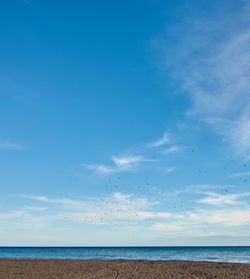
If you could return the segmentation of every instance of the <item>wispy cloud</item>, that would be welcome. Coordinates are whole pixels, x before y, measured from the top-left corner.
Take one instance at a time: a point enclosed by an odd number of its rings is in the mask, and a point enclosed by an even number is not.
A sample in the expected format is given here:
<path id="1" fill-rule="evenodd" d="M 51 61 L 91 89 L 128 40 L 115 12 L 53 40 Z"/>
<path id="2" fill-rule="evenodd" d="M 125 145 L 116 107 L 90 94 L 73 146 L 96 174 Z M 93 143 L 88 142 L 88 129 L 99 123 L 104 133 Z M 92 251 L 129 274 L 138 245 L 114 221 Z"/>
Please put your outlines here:
<path id="1" fill-rule="evenodd" d="M 211 234 L 218 235 L 218 230 L 224 229 L 226 234 L 228 227 L 242 226 L 250 224 L 250 208 L 243 208 L 245 209 L 238 208 L 233 209 L 221 210 L 203 210 L 199 209 L 192 212 L 188 212 L 181 215 L 174 215 L 172 219 L 162 222 L 155 222 L 149 229 L 157 231 L 164 231 L 169 233 L 174 232 L 180 232 L 181 237 L 195 232 L 201 235 L 205 232 Z"/>
<path id="2" fill-rule="evenodd" d="M 113 224 L 134 222 L 138 222 L 147 219 L 165 219 L 172 218 L 172 214 L 164 211 L 155 211 L 149 210 L 159 202 L 148 200 L 150 199 L 136 197 L 132 194 L 124 194 L 117 192 L 111 193 L 111 195 L 99 198 L 89 199 L 83 201 L 67 199 L 52 199 L 42 196 L 31 196 L 27 195 L 22 197 L 38 201 L 52 204 L 55 206 L 61 205 L 61 213 L 47 218 L 54 220 L 62 220 L 66 219 L 76 223 L 97 224 Z M 68 209 L 72 209 L 69 212 Z"/>
<path id="3" fill-rule="evenodd" d="M 174 167 L 169 167 L 171 168 L 167 168 L 163 171 L 165 171 L 165 173 L 170 173 L 176 170 L 176 168 Z"/>
<path id="4" fill-rule="evenodd" d="M 24 208 L 28 210 L 39 211 L 44 211 L 48 209 L 48 207 L 37 207 L 31 206 L 27 206 Z"/>
<path id="5" fill-rule="evenodd" d="M 134 171 L 141 163 L 146 162 L 153 162 L 157 160 L 153 159 L 148 159 L 141 155 L 137 155 L 129 154 L 128 155 L 118 156 L 112 156 L 111 159 L 112 163 L 110 164 L 83 164 L 84 167 L 89 170 L 102 174 L 108 174 L 125 171 Z M 153 142 L 147 144 L 142 148 L 149 147 L 159 147 L 170 143 L 169 134 L 165 132 L 161 138 Z M 180 150 L 180 147 L 174 145 L 162 152 L 166 154 L 174 152 Z"/>
<path id="6" fill-rule="evenodd" d="M 187 217 L 186 215 L 186 220 L 193 223 L 198 224 L 216 224 L 228 226 L 235 226 L 249 224 L 250 222 L 250 208 L 234 208 L 236 209 L 218 210 L 199 210 L 196 212 L 188 213 Z"/>
<path id="7" fill-rule="evenodd" d="M 0 220 L 7 220 L 19 218 L 23 216 L 24 212 L 19 210 L 20 211 L 14 211 L 7 213 L 0 213 Z"/>
<path id="8" fill-rule="evenodd" d="M 13 150 L 18 150 L 16 151 L 22 150 L 25 148 L 22 145 L 14 143 L 10 141 L 6 140 L 0 140 L 0 149 Z"/>
<path id="9" fill-rule="evenodd" d="M 22 195 L 23 198 L 29 199 L 42 202 L 47 203 L 58 205 L 61 205 L 70 208 L 84 209 L 88 207 L 88 205 L 84 202 L 76 200 L 68 199 L 69 198 L 53 199 L 49 198 L 45 196 L 40 196 L 26 195 Z"/>
<path id="10" fill-rule="evenodd" d="M 113 173 L 118 171 L 120 170 L 115 167 L 112 167 L 104 165 L 94 164 L 87 164 L 83 165 L 89 170 L 94 171 L 101 174 L 106 174 Z"/>
<path id="11" fill-rule="evenodd" d="M 48 198 L 44 196 L 38 196 L 26 195 L 22 195 L 22 197 L 29 199 L 31 199 L 39 201 L 48 202 Z"/>
<path id="12" fill-rule="evenodd" d="M 233 187 L 232 185 L 226 185 L 202 184 L 195 184 L 193 185 L 189 185 L 180 189 L 170 193 L 170 196 L 175 196 L 188 193 L 199 194 L 203 194 L 207 192 L 216 191 L 214 190 L 225 192 L 223 191 L 227 191 Z"/>
<path id="13" fill-rule="evenodd" d="M 229 176 L 233 178 L 234 177 L 248 176 L 250 175 L 250 172 L 238 172 L 240 173 L 235 173 Z"/>
<path id="14" fill-rule="evenodd" d="M 167 144 L 171 141 L 170 140 L 168 133 L 165 132 L 161 138 L 155 141 L 148 144 L 147 145 L 147 146 L 152 147 L 159 147 L 163 145 Z"/>
<path id="15" fill-rule="evenodd" d="M 198 201 L 200 203 L 204 203 L 214 205 L 232 205 L 240 203 L 240 202 L 236 200 L 238 199 L 245 196 L 249 196 L 250 194 L 250 193 L 233 194 L 229 194 L 223 195 L 211 192 L 206 192 L 204 193 L 208 196 Z"/>
<path id="16" fill-rule="evenodd" d="M 232 227 L 245 226 L 250 224 L 250 207 L 245 203 L 234 203 L 239 198 L 250 194 L 245 193 L 234 195 L 229 195 L 221 200 L 221 195 L 204 193 L 215 200 L 205 201 L 209 203 L 210 207 L 206 209 L 197 207 L 189 209 L 185 208 L 181 211 L 176 209 L 168 211 L 160 210 L 162 204 L 157 200 L 144 197 L 139 197 L 134 194 L 126 194 L 119 192 L 114 192 L 108 195 L 92 198 L 86 198 L 82 200 L 77 200 L 65 198 L 51 198 L 44 196 L 36 196 L 28 195 L 23 197 L 33 200 L 32 207 L 35 202 L 48 204 L 53 206 L 48 206 L 48 210 L 39 212 L 31 208 L 3 214 L 0 214 L 0 219 L 7 221 L 15 222 L 21 226 L 26 226 L 33 223 L 37 228 L 49 226 L 53 224 L 57 227 L 62 221 L 67 223 L 67 227 L 70 227 L 73 223 L 77 224 L 100 225 L 108 225 L 139 226 L 145 230 L 170 233 L 178 232 L 181 237 L 195 232 L 201 234 L 205 232 L 217 234 L 222 231 L 227 232 L 228 227 Z M 223 209 L 215 207 L 222 204 L 234 205 L 234 207 Z"/>
<path id="17" fill-rule="evenodd" d="M 53 204 L 56 208 L 62 212 L 55 215 L 46 216 L 47 220 L 63 220 L 67 217 L 67 220 L 75 223 L 94 224 L 137 224 L 142 221 L 149 220 L 155 221 L 165 219 L 164 224 L 158 221 L 151 228 L 157 230 L 173 230 L 191 229 L 195 227 L 199 227 L 208 226 L 208 224 L 218 224 L 222 226 L 229 226 L 242 225 L 250 223 L 250 210 L 248 207 L 244 208 L 233 208 L 224 210 L 214 209 L 195 209 L 191 211 L 174 212 L 151 210 L 160 202 L 150 200 L 146 198 L 137 197 L 132 194 L 124 194 L 119 192 L 115 192 L 110 195 L 99 198 L 86 199 L 82 201 L 63 198 L 61 199 L 39 198 L 42 196 L 26 196 L 26 198 L 32 199 L 38 201 Z M 212 193 L 205 194 L 212 196 L 197 202 L 206 203 L 213 205 L 220 205 L 225 204 L 234 205 L 238 204 L 236 200 L 241 197 L 248 195 L 248 193 L 233 195 L 229 195 L 223 196 Z M 21 216 L 22 213 L 18 212 L 13 214 L 1 216 L 5 218 L 13 218 Z"/>
<path id="18" fill-rule="evenodd" d="M 88 169 L 96 172 L 102 174 L 107 174 L 116 172 L 127 171 L 132 171 L 142 162 L 151 162 L 154 160 L 144 158 L 143 156 L 129 155 L 127 156 L 122 156 L 118 157 L 116 156 L 112 156 L 112 158 L 113 166 L 97 164 L 85 164 L 84 166 Z"/>
<path id="19" fill-rule="evenodd" d="M 175 146 L 172 146 L 164 150 L 163 151 L 164 154 L 167 154 L 175 152 L 180 151 L 181 147 L 180 149 L 180 146 L 179 146 L 173 145 Z"/>
<path id="20" fill-rule="evenodd" d="M 164 223 L 158 222 L 154 224 L 153 224 L 150 229 L 158 231 L 182 231 L 186 229 L 186 227 L 185 226 L 177 225 L 178 224 Z"/>
<path id="21" fill-rule="evenodd" d="M 235 145 L 237 152 L 243 153 L 250 150 L 250 81 L 249 77 L 250 73 L 250 22 L 249 17 L 245 16 L 249 13 L 249 5 L 244 1 L 239 1 L 238 9 L 232 9 L 230 5 L 223 7 L 219 13 L 219 4 L 217 14 L 211 13 L 210 18 L 199 18 L 200 13 L 196 13 L 188 19 L 183 18 L 182 24 L 187 24 L 189 28 L 186 35 L 178 38 L 173 47 L 163 38 L 157 42 L 163 54 L 161 64 L 164 70 L 171 68 L 172 78 L 176 81 L 183 91 L 187 92 L 192 99 L 193 106 L 189 110 L 188 115 L 199 120 L 205 120 L 216 132 Z M 171 31 L 169 27 L 165 37 L 171 36 Z M 223 16 L 217 16 L 223 12 Z M 176 32 L 176 26 L 172 32 Z"/>
<path id="22" fill-rule="evenodd" d="M 113 156 L 112 159 L 117 167 L 118 168 L 128 168 L 133 165 L 138 164 L 140 162 L 144 162 L 151 161 L 153 160 L 146 159 L 141 156 L 134 156 L 130 155 L 130 156 L 121 157 L 117 157 Z"/>

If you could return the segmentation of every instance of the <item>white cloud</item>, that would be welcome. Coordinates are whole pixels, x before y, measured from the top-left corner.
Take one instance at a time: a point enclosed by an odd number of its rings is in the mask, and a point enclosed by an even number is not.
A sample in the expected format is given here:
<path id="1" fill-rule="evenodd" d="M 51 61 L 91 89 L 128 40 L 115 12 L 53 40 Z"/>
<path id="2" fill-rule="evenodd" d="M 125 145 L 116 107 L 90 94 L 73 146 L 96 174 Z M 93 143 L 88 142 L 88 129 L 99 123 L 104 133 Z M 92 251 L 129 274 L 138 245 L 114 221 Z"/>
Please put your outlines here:
<path id="1" fill-rule="evenodd" d="M 74 200 L 66 198 L 56 199 L 51 199 L 45 196 L 36 196 L 28 195 L 24 195 L 21 197 L 28 199 L 39 201 L 56 205 L 56 204 L 64 206 L 70 208 L 80 209 L 84 209 L 88 208 L 88 206 L 86 202 L 78 201 L 79 200 Z"/>
<path id="2" fill-rule="evenodd" d="M 221 195 L 216 193 L 210 192 L 205 192 L 206 195 L 208 195 L 208 197 L 206 197 L 198 201 L 200 203 L 204 203 L 214 205 L 232 205 L 240 203 L 241 202 L 237 201 L 238 198 L 250 195 L 250 193 L 234 194 Z"/>
<path id="3" fill-rule="evenodd" d="M 236 147 L 237 147 L 239 152 L 242 153 L 249 151 L 250 147 L 250 106 L 245 108 L 242 107 L 242 110 L 245 112 L 240 115 L 238 119 L 232 121 L 229 130 L 224 130 L 224 134 L 230 138 L 233 142 L 237 144 Z M 250 43 L 249 46 L 250 48 Z M 250 58 L 249 61 L 250 63 Z M 250 90 L 250 85 L 249 88 Z M 226 128 L 228 127 L 223 127 Z"/>
<path id="4" fill-rule="evenodd" d="M 222 226 L 234 226 L 245 225 L 250 223 L 250 208 L 235 208 L 237 209 L 217 210 L 197 210 L 199 211 L 193 213 L 189 213 L 187 217 L 186 215 L 186 220 L 192 223 L 199 224 L 218 224 Z"/>
<path id="5" fill-rule="evenodd" d="M 229 208 L 225 209 L 203 209 L 195 208 L 188 210 L 184 207 L 182 212 L 178 211 L 160 211 L 155 208 L 160 205 L 158 201 L 153 200 L 143 197 L 138 197 L 133 194 L 124 194 L 117 191 L 112 194 L 98 198 L 87 198 L 83 200 L 74 200 L 66 198 L 55 198 L 51 199 L 44 196 L 29 196 L 33 201 L 46 203 L 52 205 L 43 216 L 42 210 L 37 217 L 37 211 L 30 209 L 2 214 L 0 214 L 0 219 L 15 221 L 18 226 L 23 227 L 33 224 L 38 228 L 44 228 L 55 224 L 56 228 L 59 224 L 64 226 L 62 222 L 67 222 L 67 227 L 73 223 L 95 225 L 122 225 L 139 226 L 144 229 L 167 232 L 178 232 L 183 236 L 189 233 L 194 232 L 198 233 L 206 231 L 206 233 L 218 233 L 218 231 L 227 231 L 229 226 L 233 229 L 238 226 L 243 226 L 250 225 L 250 208 L 245 203 L 240 207 Z M 238 194 L 238 197 L 224 197 L 223 202 L 218 196 L 211 195 L 211 198 L 215 198 L 215 201 L 209 201 L 211 205 L 216 205 L 225 203 L 229 205 L 241 196 L 248 195 L 248 193 Z"/>
<path id="6" fill-rule="evenodd" d="M 128 156 L 122 156 L 118 157 L 116 156 L 112 156 L 113 166 L 94 164 L 85 164 L 84 166 L 88 169 L 96 172 L 102 174 L 106 174 L 124 171 L 133 171 L 140 163 L 145 162 L 151 162 L 155 160 L 153 160 L 147 159 L 142 156 L 130 155 L 126 155 Z"/>
<path id="7" fill-rule="evenodd" d="M 231 177 L 237 177 L 246 176 L 250 175 L 250 172 L 241 172 L 239 173 L 235 173 L 230 176 Z"/>
<path id="8" fill-rule="evenodd" d="M 58 227 L 60 228 L 56 228 L 56 230 L 61 231 L 69 231 L 72 229 L 69 227 Z"/>
<path id="9" fill-rule="evenodd" d="M 7 220 L 20 218 L 22 217 L 24 212 L 22 211 L 12 211 L 14 212 L 6 213 L 0 213 L 0 220 Z"/>
<path id="10" fill-rule="evenodd" d="M 157 212 L 155 215 L 155 217 L 160 218 L 170 218 L 174 216 L 174 215 L 168 212 Z"/>
<path id="11" fill-rule="evenodd" d="M 176 168 L 174 167 L 169 167 L 171 168 L 166 168 L 165 171 L 166 173 L 170 173 L 176 170 Z"/>
<path id="12" fill-rule="evenodd" d="M 184 236 L 191 233 L 195 233 L 199 235 L 203 235 L 204 233 L 218 235 L 218 232 L 222 230 L 226 233 L 229 227 L 234 227 L 248 225 L 250 224 L 250 208 L 234 208 L 236 209 L 218 210 L 203 210 L 199 209 L 192 212 L 188 212 L 181 215 L 171 215 L 172 219 L 167 222 L 157 222 L 148 228 L 155 231 L 174 232 L 181 232 L 180 236 Z"/>
<path id="13" fill-rule="evenodd" d="M 11 142 L 7 140 L 4 140 L 0 141 L 0 149 L 12 150 L 16 150 L 19 151 L 24 149 L 22 145 Z"/>
<path id="14" fill-rule="evenodd" d="M 168 133 L 165 132 L 162 137 L 162 138 L 159 139 L 155 141 L 148 144 L 148 146 L 153 147 L 159 147 L 163 145 L 168 144 L 170 141 Z"/>
<path id="15" fill-rule="evenodd" d="M 26 206 L 25 209 L 29 210 L 40 211 L 44 211 L 48 209 L 47 207 L 40 207 Z"/>
<path id="16" fill-rule="evenodd" d="M 169 147 L 169 148 L 164 150 L 163 153 L 166 154 L 167 154 L 179 151 L 181 148 L 178 146 L 173 146 Z"/>
<path id="17" fill-rule="evenodd" d="M 43 196 L 37 196 L 27 195 L 23 195 L 24 198 L 31 199 L 39 201 L 48 202 L 49 201 L 47 197 Z"/>
<path id="18" fill-rule="evenodd" d="M 153 211 L 149 209 L 158 204 L 158 202 L 148 200 L 150 199 L 136 197 L 132 194 L 124 194 L 117 192 L 115 192 L 110 195 L 100 198 L 88 199 L 85 201 L 66 199 L 52 199 L 42 196 L 37 196 L 24 196 L 22 197 L 42 202 L 53 204 L 54 207 L 61 206 L 56 208 L 62 212 L 56 215 L 51 215 L 51 217 L 46 216 L 46 220 L 66 220 L 78 223 L 93 224 L 107 224 L 132 223 L 139 222 L 146 219 L 163 219 L 174 218 L 171 213 L 163 211 Z"/>
<path id="19" fill-rule="evenodd" d="M 116 167 L 112 167 L 104 165 L 92 164 L 85 164 L 84 166 L 88 169 L 92 171 L 94 171 L 98 173 L 105 174 L 113 173 L 119 171 Z"/>
<path id="20" fill-rule="evenodd" d="M 230 5 L 226 6 L 219 12 L 224 13 L 219 17 L 215 18 L 215 14 L 212 13 L 208 19 L 196 17 L 202 13 L 196 13 L 188 19 L 183 18 L 182 23 L 190 27 L 184 35 L 177 37 L 178 41 L 171 45 L 168 44 L 168 38 L 172 35 L 169 27 L 166 42 L 163 37 L 159 42 L 160 47 L 164 54 L 161 63 L 167 74 L 171 73 L 173 78 L 183 91 L 187 92 L 191 96 L 193 105 L 188 115 L 200 120 L 204 120 L 213 128 L 215 132 L 221 135 L 235 146 L 235 150 L 242 154 L 250 150 L 250 68 L 250 19 L 245 15 L 249 13 L 249 8 L 243 0 L 237 9 L 228 9 Z M 176 32 L 176 25 L 172 32 Z"/>
<path id="21" fill-rule="evenodd" d="M 132 194 L 126 195 L 119 193 L 113 193 L 112 195 L 91 201 L 88 205 L 88 207 L 85 212 L 80 212 L 66 213 L 67 218 L 71 219 L 73 222 L 99 224 L 109 224 L 128 223 L 156 217 L 155 216 L 155 213 L 145 210 L 151 207 L 156 203 L 152 202 L 145 198 L 135 198 Z"/>
<path id="22" fill-rule="evenodd" d="M 164 231 L 182 231 L 186 229 L 184 226 L 168 223 L 155 223 L 155 224 L 151 226 L 151 230 Z"/>
<path id="23" fill-rule="evenodd" d="M 135 156 L 129 155 L 131 156 L 123 157 L 119 157 L 113 156 L 112 159 L 117 167 L 120 168 L 126 168 L 143 161 L 149 161 L 145 159 L 141 156 Z"/>

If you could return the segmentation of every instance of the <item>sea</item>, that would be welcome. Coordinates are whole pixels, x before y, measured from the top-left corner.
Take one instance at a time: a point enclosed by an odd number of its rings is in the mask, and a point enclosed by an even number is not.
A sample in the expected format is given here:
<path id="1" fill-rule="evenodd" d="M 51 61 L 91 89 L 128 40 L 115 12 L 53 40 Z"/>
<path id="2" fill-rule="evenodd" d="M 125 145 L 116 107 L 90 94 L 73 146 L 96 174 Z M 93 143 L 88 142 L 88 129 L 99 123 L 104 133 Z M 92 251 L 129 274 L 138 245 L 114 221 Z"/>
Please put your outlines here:
<path id="1" fill-rule="evenodd" d="M 250 263 L 250 246 L 226 246 L 221 247 L 215 246 L 211 247 L 203 246 L 193 247 L 189 246 L 181 247 L 160 247 L 155 247 L 0 247 L 0 258 L 29 259 L 74 259 L 109 260 L 117 260 L 121 259 L 126 260 L 146 260 L 177 261 L 181 260 L 188 261 L 200 261 L 223 262 L 246 263 Z"/>

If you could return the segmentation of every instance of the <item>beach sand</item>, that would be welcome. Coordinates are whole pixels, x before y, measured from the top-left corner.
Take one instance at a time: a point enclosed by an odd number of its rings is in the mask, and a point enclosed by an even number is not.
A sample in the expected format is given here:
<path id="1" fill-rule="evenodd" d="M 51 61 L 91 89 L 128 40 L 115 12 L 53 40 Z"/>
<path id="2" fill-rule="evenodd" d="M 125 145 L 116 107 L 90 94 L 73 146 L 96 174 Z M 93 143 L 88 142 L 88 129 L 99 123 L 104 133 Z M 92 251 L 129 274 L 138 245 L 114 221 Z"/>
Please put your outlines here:
<path id="1" fill-rule="evenodd" d="M 0 278 L 9 279 L 27 279 L 31 278 L 52 279 L 60 279 L 58 278 L 69 279 L 91 278 L 100 279 L 98 278 L 106 279 L 110 278 L 115 279 L 128 278 L 165 279 L 170 278 L 187 279 L 191 278 L 196 279 L 204 278 L 209 279 L 217 279 L 221 278 L 226 279 L 235 278 L 250 278 L 250 264 L 223 263 L 201 262 L 179 261 L 148 261 L 102 260 L 46 260 L 0 259 Z"/>

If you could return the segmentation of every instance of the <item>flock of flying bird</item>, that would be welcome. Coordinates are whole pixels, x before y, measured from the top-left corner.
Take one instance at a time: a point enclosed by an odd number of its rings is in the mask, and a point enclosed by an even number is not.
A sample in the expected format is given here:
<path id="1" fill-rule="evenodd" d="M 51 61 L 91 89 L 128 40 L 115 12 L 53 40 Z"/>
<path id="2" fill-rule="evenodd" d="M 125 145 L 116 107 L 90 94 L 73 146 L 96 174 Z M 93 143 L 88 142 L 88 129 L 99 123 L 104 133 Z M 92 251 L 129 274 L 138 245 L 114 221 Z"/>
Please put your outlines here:
<path id="1" fill-rule="evenodd" d="M 130 216 L 130 220 L 135 220 L 140 217 L 140 212 L 137 208 L 136 202 L 136 198 L 143 195 L 143 190 L 145 187 L 149 190 L 153 191 L 155 195 L 157 195 L 158 200 L 166 200 L 168 194 L 163 191 L 158 189 L 152 184 L 148 182 L 145 182 L 144 185 L 138 186 L 134 189 L 133 195 L 125 195 L 126 198 L 120 200 L 114 198 L 114 194 L 119 192 L 122 190 L 122 186 L 119 185 L 121 180 L 121 176 L 114 176 L 113 178 L 109 178 L 107 183 L 105 183 L 104 188 L 104 192 L 103 197 L 100 198 L 98 205 L 94 207 L 92 213 L 88 213 L 84 216 L 83 221 L 89 223 L 101 224 L 105 226 L 109 226 L 115 224 L 119 224 L 126 221 L 124 217 Z M 172 206 L 175 211 L 178 209 L 183 209 L 183 204 L 178 202 L 172 202 Z M 221 192 L 225 194 L 229 192 L 229 189 L 225 187 L 226 188 L 221 188 Z M 246 178 L 238 177 L 246 183 L 249 181 Z M 201 169 L 198 169 L 199 174 L 203 173 Z M 243 167 L 247 167 L 247 163 L 243 163 Z M 191 210 L 195 208 L 191 207 L 187 209 Z M 192 154 L 196 150 L 192 149 Z M 205 188 L 202 192 L 206 192 Z M 157 157 L 153 156 L 154 160 Z M 225 171 L 228 168 L 224 168 Z M 177 190 L 181 192 L 181 189 Z M 65 216 L 65 221 L 67 218 Z M 232 156 L 229 157 L 232 159 Z"/>

